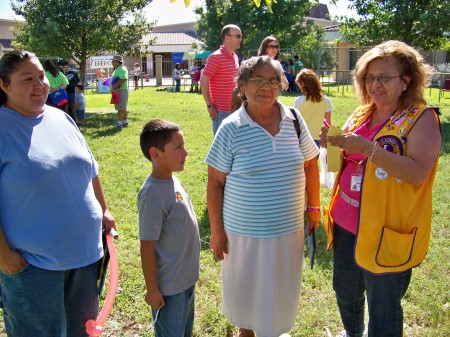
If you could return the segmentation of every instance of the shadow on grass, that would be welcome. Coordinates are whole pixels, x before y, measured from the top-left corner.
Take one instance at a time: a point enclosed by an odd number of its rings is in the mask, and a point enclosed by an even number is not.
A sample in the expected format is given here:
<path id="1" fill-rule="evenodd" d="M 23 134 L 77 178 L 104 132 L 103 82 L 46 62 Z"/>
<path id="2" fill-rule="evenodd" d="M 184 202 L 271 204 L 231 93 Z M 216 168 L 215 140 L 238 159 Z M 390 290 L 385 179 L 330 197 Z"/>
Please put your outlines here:
<path id="1" fill-rule="evenodd" d="M 450 153 L 450 124 L 448 123 L 442 123 L 441 121 L 441 132 L 442 138 L 441 153 Z"/>
<path id="2" fill-rule="evenodd" d="M 318 268 L 322 270 L 331 270 L 332 266 L 333 252 L 331 251 L 326 251 L 326 246 L 327 240 L 325 232 L 323 228 L 323 224 L 321 222 L 319 229 L 316 233 L 316 244 L 317 244 L 314 268 Z M 305 255 L 309 257 L 309 249 L 307 248 Z M 305 241 L 305 248 L 308 245 Z"/>
<path id="3" fill-rule="evenodd" d="M 117 117 L 117 113 L 102 113 L 88 112 L 87 117 L 85 125 L 81 127 L 87 134 L 94 138 L 99 137 L 111 136 L 121 131 L 121 128 L 114 128 L 116 121 Z"/>
<path id="4" fill-rule="evenodd" d="M 209 243 L 210 241 L 210 225 L 208 213 L 207 208 L 205 208 L 203 213 L 200 219 L 199 225 L 199 229 L 201 242 L 201 249 L 207 251 L 209 251 L 210 247 Z"/>

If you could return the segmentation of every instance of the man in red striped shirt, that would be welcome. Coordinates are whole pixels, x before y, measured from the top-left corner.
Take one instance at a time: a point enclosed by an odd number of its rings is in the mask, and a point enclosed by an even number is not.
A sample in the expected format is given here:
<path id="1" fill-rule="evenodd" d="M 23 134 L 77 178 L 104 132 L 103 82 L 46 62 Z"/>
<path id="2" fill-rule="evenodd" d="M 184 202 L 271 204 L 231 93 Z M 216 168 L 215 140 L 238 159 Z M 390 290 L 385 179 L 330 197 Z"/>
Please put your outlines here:
<path id="1" fill-rule="evenodd" d="M 215 134 L 222 121 L 231 114 L 231 103 L 232 93 L 236 85 L 236 79 L 239 63 L 235 50 L 239 49 L 243 38 L 240 28 L 236 25 L 230 24 L 223 27 L 221 34 L 223 42 L 219 49 L 214 52 L 209 56 L 200 81 L 202 94 L 205 100 L 208 112 L 212 120 L 213 132 Z"/>

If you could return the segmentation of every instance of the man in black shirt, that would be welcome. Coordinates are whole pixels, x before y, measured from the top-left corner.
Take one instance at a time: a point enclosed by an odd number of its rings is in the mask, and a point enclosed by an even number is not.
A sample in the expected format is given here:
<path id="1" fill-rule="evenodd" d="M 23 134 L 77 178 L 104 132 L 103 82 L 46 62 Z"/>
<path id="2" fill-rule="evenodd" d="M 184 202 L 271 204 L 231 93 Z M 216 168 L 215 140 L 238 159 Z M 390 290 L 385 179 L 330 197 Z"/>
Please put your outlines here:
<path id="1" fill-rule="evenodd" d="M 69 101 L 69 108 L 68 108 L 70 112 L 69 114 L 74 120 L 78 125 L 78 119 L 76 114 L 75 105 L 75 85 L 80 84 L 80 79 L 78 75 L 75 71 L 71 70 L 70 69 L 69 63 L 67 61 L 63 61 L 61 64 L 63 68 L 63 72 L 70 84 L 66 87 L 66 91 L 68 95 Z"/>

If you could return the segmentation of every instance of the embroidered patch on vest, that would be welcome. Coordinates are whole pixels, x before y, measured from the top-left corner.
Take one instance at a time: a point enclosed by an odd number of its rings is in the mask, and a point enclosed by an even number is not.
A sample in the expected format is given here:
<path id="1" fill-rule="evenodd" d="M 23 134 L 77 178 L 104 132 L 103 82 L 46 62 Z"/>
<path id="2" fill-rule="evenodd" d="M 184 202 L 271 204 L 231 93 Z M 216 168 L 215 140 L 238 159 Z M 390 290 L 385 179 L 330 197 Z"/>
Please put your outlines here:
<path id="1" fill-rule="evenodd" d="M 375 140 L 378 142 L 379 146 L 386 150 L 395 154 L 403 155 L 403 146 L 402 141 L 398 138 L 392 135 L 385 135 L 387 136 L 382 136 Z"/>
<path id="2" fill-rule="evenodd" d="M 402 125 L 399 129 L 399 133 L 402 135 L 404 135 L 406 133 L 407 129 L 407 127 L 403 125 L 403 127 Z"/>
<path id="3" fill-rule="evenodd" d="M 413 109 L 408 112 L 408 116 L 414 116 L 419 110 L 419 108 L 415 108 Z"/>

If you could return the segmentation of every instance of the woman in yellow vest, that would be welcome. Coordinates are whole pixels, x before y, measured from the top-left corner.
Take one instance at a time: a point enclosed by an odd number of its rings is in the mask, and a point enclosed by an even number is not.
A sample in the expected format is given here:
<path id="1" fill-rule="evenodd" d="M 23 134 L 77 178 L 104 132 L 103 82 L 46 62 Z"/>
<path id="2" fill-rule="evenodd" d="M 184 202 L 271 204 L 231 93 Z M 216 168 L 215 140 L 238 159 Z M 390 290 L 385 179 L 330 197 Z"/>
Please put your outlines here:
<path id="1" fill-rule="evenodd" d="M 294 107 L 299 110 L 315 142 L 319 147 L 319 135 L 325 118 L 330 125 L 331 121 L 331 115 L 332 107 L 330 99 L 325 94 L 324 96 L 319 77 L 315 72 L 309 69 L 302 69 L 296 78 L 296 82 L 304 96 L 297 97 L 294 102 Z"/>
<path id="2" fill-rule="evenodd" d="M 361 337 L 364 332 L 364 304 L 366 291 L 369 312 L 368 337 L 401 337 L 403 333 L 403 314 L 401 301 L 409 285 L 412 268 L 420 264 L 427 253 L 431 229 L 432 192 L 441 142 L 440 125 L 436 113 L 428 107 L 423 95 L 431 68 L 423 63 L 423 59 L 417 51 L 404 43 L 397 41 L 387 41 L 366 52 L 357 62 L 353 75 L 356 92 L 362 104 L 350 117 L 343 128 L 344 136 L 326 137 L 326 128 L 322 128 L 321 143 L 342 147 L 342 165 L 333 190 L 331 202 L 325 221 L 328 239 L 327 249 L 334 248 L 333 285 L 345 331 L 341 332 L 340 336 Z"/>

